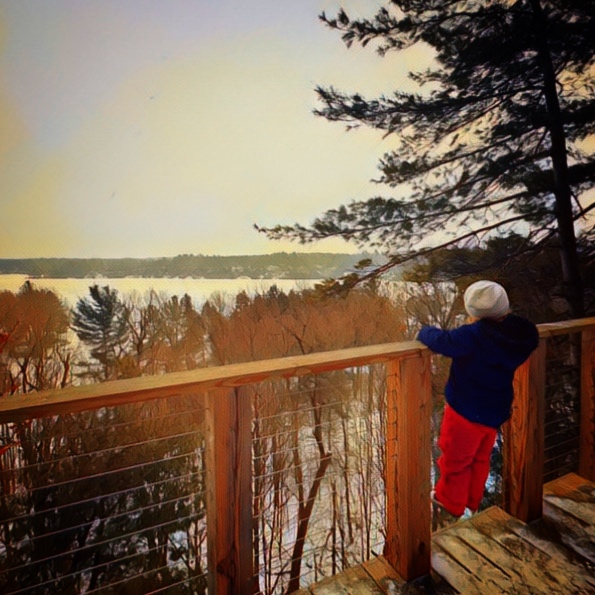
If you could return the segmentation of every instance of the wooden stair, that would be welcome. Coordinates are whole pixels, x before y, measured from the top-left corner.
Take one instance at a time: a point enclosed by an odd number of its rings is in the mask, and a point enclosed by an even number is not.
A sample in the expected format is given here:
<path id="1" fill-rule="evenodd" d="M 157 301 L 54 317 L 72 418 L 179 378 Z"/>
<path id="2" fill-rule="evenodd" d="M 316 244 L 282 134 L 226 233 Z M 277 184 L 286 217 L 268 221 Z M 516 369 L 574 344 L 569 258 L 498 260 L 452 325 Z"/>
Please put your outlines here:
<path id="1" fill-rule="evenodd" d="M 544 485 L 543 518 L 526 525 L 495 506 L 467 520 L 461 521 L 435 533 L 432 538 L 432 575 L 406 584 L 382 557 L 376 559 L 299 591 L 299 595 L 343 595 L 452 594 L 460 593 L 468 595 L 505 594 L 595 594 L 595 484 L 572 473 Z"/>

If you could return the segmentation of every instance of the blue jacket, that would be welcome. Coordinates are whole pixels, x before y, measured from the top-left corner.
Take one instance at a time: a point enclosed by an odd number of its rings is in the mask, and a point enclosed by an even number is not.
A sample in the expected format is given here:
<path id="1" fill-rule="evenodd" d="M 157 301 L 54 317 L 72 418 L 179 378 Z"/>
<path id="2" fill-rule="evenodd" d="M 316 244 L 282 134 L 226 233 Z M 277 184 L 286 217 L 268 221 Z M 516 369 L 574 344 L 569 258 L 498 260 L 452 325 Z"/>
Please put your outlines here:
<path id="1" fill-rule="evenodd" d="M 531 322 L 519 316 L 510 314 L 500 322 L 486 318 L 449 331 L 429 326 L 422 327 L 417 339 L 434 352 L 452 358 L 449 376 L 445 389 L 445 399 L 454 410 L 469 421 L 497 428 L 510 417 L 513 398 L 513 378 L 515 370 L 527 359 L 538 344 L 539 338 L 536 326 Z"/>

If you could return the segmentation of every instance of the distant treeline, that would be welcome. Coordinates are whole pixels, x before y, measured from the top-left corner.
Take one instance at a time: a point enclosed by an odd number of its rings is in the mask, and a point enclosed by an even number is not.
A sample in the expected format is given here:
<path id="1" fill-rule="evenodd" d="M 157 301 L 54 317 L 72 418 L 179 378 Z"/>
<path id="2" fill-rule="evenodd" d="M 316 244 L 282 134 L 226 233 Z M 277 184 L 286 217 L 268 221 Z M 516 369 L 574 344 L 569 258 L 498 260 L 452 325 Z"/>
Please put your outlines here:
<path id="1" fill-rule="evenodd" d="M 141 259 L 137 258 L 52 258 L 0 259 L 0 274 L 24 274 L 33 277 L 64 278 L 90 278 L 105 277 L 109 278 L 138 277 L 180 277 L 230 279 L 241 277 L 260 278 L 316 279 L 334 278 L 354 269 L 355 264 L 364 259 L 372 259 L 375 263 L 381 259 L 379 255 L 361 254 L 310 253 L 289 253 L 281 252 L 276 254 L 227 256 L 183 255 L 171 257 Z"/>

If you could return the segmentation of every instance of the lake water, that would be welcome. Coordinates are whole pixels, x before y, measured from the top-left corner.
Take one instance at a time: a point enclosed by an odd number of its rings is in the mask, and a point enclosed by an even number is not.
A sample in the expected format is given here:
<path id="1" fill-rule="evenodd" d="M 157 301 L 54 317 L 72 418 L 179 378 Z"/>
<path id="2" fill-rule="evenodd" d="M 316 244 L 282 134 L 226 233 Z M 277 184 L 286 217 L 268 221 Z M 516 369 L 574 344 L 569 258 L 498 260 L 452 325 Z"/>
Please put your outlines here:
<path id="1" fill-rule="evenodd" d="M 137 293 L 142 296 L 153 290 L 159 294 L 169 297 L 176 295 L 180 297 L 187 293 L 192 299 L 195 305 L 199 307 L 213 294 L 219 293 L 231 299 L 240 292 L 245 291 L 250 295 L 266 292 L 272 285 L 276 285 L 279 289 L 286 293 L 292 290 L 299 290 L 313 287 L 319 280 L 265 279 L 252 279 L 248 278 L 230 279 L 156 278 L 129 278 L 64 279 L 44 278 L 31 279 L 32 284 L 38 289 L 50 289 L 56 293 L 72 308 L 80 298 L 89 297 L 89 287 L 93 285 L 106 286 L 117 290 L 121 297 Z M 25 275 L 0 275 L 0 290 L 18 291 L 29 277 Z"/>

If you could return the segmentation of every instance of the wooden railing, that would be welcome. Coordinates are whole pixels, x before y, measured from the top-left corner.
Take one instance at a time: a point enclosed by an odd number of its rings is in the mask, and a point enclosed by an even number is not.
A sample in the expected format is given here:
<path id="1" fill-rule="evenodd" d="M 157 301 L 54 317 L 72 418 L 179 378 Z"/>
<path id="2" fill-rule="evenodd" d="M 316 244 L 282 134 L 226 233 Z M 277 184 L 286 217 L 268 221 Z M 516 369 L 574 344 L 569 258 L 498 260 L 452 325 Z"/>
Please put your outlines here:
<path id="1" fill-rule="evenodd" d="M 544 459 L 546 368 L 547 340 L 562 335 L 570 335 L 580 359 L 580 420 L 579 454 L 578 473 L 592 481 L 595 477 L 595 327 L 591 318 L 581 320 L 539 325 L 540 345 L 528 361 L 518 370 L 515 379 L 515 398 L 511 420 L 504 426 L 505 444 L 504 471 L 507 497 L 505 503 L 506 510 L 523 521 L 529 522 L 542 516 L 542 491 Z"/>
<path id="2" fill-rule="evenodd" d="M 271 379 L 287 379 L 383 363 L 386 375 L 385 469 L 386 517 L 384 555 L 406 581 L 428 573 L 430 569 L 431 525 L 430 514 L 431 467 L 432 355 L 421 343 L 410 341 L 209 368 L 154 377 L 144 377 L 33 394 L 0 397 L 0 423 L 24 422 L 38 417 L 59 416 L 88 410 L 189 394 L 201 401 L 205 409 L 207 538 L 208 544 L 208 592 L 213 593 L 257 593 L 253 549 L 252 404 L 244 393 L 245 387 Z M 504 482 L 507 486 L 505 508 L 519 519 L 530 521 L 541 516 L 544 450 L 544 401 L 547 340 L 562 335 L 580 337 L 581 402 L 579 474 L 595 481 L 595 318 L 539 326 L 541 345 L 516 375 L 516 395 L 512 419 L 505 427 Z"/>

